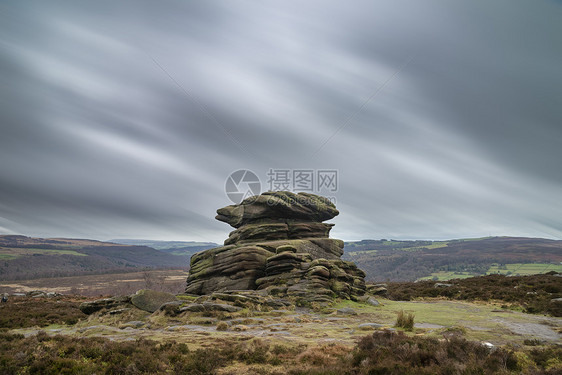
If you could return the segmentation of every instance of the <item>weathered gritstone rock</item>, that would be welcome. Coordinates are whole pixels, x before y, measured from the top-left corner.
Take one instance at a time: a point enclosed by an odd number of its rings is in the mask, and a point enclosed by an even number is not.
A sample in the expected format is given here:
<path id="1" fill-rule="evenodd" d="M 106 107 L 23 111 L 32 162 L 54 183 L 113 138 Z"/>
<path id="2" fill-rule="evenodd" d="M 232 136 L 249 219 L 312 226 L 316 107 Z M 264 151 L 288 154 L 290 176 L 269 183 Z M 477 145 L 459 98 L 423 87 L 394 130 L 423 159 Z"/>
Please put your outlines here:
<path id="1" fill-rule="evenodd" d="M 87 314 L 91 314 L 101 310 L 108 309 L 113 309 L 121 307 L 125 307 L 130 305 L 131 297 L 113 297 L 111 298 L 107 298 L 84 302 L 80 304 L 79 308 L 83 313 Z"/>
<path id="2" fill-rule="evenodd" d="M 176 298 L 173 294 L 169 293 L 145 289 L 137 291 L 134 295 L 131 296 L 131 303 L 136 307 L 142 310 L 147 311 L 152 313 L 159 309 L 159 307 L 166 303 L 172 302 L 176 300 Z"/>
<path id="3" fill-rule="evenodd" d="M 247 199 L 237 205 L 228 206 L 217 210 L 217 219 L 228 223 L 236 229 L 229 236 L 223 246 L 198 253 L 192 256 L 190 273 L 187 282 L 186 294 L 204 295 L 218 292 L 244 290 L 256 290 L 271 295 L 296 297 L 310 302 L 330 300 L 334 297 L 355 299 L 365 293 L 364 272 L 360 270 L 351 262 L 346 262 L 340 259 L 343 252 L 343 241 L 329 238 L 329 233 L 333 225 L 321 222 L 332 218 L 339 214 L 334 205 L 326 198 L 312 194 L 283 192 L 269 192 Z"/>
<path id="4" fill-rule="evenodd" d="M 237 243 L 249 243 L 266 240 L 268 241 L 307 238 L 328 238 L 333 224 L 318 223 L 312 222 L 300 222 L 287 220 L 283 222 L 265 222 L 257 224 L 246 224 L 230 233 L 229 238 L 223 243 L 226 245 Z"/>
<path id="5" fill-rule="evenodd" d="M 245 246 L 237 247 L 232 245 L 207 250 L 193 255 L 191 259 L 191 266 L 186 292 L 192 294 L 208 294 L 214 291 L 227 290 L 242 290 L 255 289 L 255 280 L 265 274 L 265 263 L 267 258 L 272 255 L 270 251 L 258 246 Z"/>
<path id="6" fill-rule="evenodd" d="M 162 292 L 143 289 L 130 296 L 114 297 L 84 302 L 79 305 L 80 310 L 86 314 L 92 314 L 102 310 L 112 315 L 121 313 L 128 310 L 133 306 L 137 308 L 151 313 L 157 311 L 161 306 L 173 303 L 177 303 L 176 298 L 173 294 Z"/>
<path id="7" fill-rule="evenodd" d="M 236 228 L 249 223 L 258 223 L 262 221 L 270 221 L 278 219 L 287 220 L 300 220 L 306 222 L 322 222 L 331 219 L 339 214 L 338 210 L 335 207 L 328 199 L 317 195 L 304 193 L 295 194 L 290 192 L 266 192 L 258 196 L 250 197 L 237 205 L 233 205 L 222 208 L 217 211 L 216 219 L 227 223 Z"/>

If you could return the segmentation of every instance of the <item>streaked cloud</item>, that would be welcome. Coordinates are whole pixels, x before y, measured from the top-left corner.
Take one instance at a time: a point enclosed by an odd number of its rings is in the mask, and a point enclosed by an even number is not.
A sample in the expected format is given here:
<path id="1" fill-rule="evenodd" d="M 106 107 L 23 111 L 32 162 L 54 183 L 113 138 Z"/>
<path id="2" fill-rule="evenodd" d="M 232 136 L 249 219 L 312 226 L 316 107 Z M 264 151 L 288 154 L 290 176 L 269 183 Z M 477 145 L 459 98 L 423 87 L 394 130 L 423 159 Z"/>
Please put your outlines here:
<path id="1" fill-rule="evenodd" d="M 340 184 L 336 197 L 340 213 L 332 235 L 346 240 L 368 238 L 444 238 L 497 235 L 514 235 L 562 238 L 562 152 L 560 146 L 562 140 L 561 3 L 549 1 L 452 2 L 355 2 L 353 6 L 334 1 L 237 2 L 48 2 L 5 2 L 0 7 L 0 232 L 45 236 L 65 236 L 107 239 L 121 237 L 222 241 L 230 229 L 213 219 L 216 208 L 229 204 L 223 185 L 231 171 L 248 168 L 259 175 L 265 188 L 269 168 L 338 169 Z"/>

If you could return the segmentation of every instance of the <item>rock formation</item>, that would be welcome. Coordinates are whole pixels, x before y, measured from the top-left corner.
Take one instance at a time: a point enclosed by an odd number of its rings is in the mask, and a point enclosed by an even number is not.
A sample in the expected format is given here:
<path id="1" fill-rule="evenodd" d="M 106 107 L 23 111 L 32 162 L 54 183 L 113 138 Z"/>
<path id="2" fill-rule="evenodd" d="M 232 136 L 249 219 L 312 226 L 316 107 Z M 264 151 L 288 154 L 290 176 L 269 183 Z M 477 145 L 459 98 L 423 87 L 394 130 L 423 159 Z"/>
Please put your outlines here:
<path id="1" fill-rule="evenodd" d="M 329 233 L 333 224 L 322 223 L 340 214 L 334 205 L 326 198 L 312 194 L 284 192 L 267 192 L 257 196 L 251 197 L 238 204 L 218 209 L 216 219 L 228 223 L 235 229 L 224 242 L 224 246 L 203 251 L 192 256 L 190 272 L 187 282 L 186 293 L 200 295 L 237 290 L 257 290 L 267 294 L 282 296 L 293 296 L 310 302 L 319 301 L 327 301 L 334 297 L 355 299 L 365 293 L 364 272 L 356 267 L 354 263 L 340 260 L 343 250 L 343 241 L 329 238 Z"/>

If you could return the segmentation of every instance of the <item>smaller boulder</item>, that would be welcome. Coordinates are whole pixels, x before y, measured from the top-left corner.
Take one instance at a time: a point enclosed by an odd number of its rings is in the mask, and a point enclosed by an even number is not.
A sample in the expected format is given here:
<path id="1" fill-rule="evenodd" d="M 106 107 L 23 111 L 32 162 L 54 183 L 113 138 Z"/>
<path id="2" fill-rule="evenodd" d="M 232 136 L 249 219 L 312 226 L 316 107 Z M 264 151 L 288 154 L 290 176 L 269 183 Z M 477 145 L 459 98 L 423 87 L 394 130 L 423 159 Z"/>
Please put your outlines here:
<path id="1" fill-rule="evenodd" d="M 153 313 L 159 309 L 164 303 L 175 301 L 176 299 L 175 295 L 170 293 L 154 291 L 153 290 L 143 289 L 131 296 L 131 303 L 136 307 L 142 310 Z"/>
<path id="2" fill-rule="evenodd" d="M 127 305 L 129 302 L 129 297 L 114 297 L 112 298 L 108 298 L 91 301 L 84 302 L 80 304 L 79 309 L 84 313 L 88 315 L 94 313 L 103 309 L 113 309 Z"/>
<path id="3" fill-rule="evenodd" d="M 124 323 L 119 326 L 120 329 L 131 328 L 137 329 L 140 328 L 145 325 L 145 323 L 141 321 L 131 321 Z"/>
<path id="4" fill-rule="evenodd" d="M 201 312 L 205 311 L 205 307 L 201 304 L 193 303 L 194 304 L 190 304 L 181 308 L 180 311 L 181 312 L 189 311 L 190 312 Z"/>
<path id="5" fill-rule="evenodd" d="M 280 298 L 276 299 L 268 300 L 264 303 L 268 306 L 276 309 L 280 309 L 288 307 L 292 305 L 292 304 L 289 300 Z"/>
<path id="6" fill-rule="evenodd" d="M 350 308 L 342 308 L 337 310 L 337 313 L 343 315 L 358 315 L 358 314 L 354 309 Z"/>
<path id="7" fill-rule="evenodd" d="M 359 329 L 364 330 L 380 328 L 384 327 L 384 325 L 383 324 L 375 323 L 363 323 L 358 326 Z"/>
<path id="8" fill-rule="evenodd" d="M 243 309 L 239 307 L 226 304 L 223 304 L 206 302 L 202 304 L 204 306 L 206 311 L 219 311 L 232 312 L 236 312 Z"/>
<path id="9" fill-rule="evenodd" d="M 159 310 L 164 312 L 167 316 L 168 315 L 174 316 L 179 314 L 181 306 L 184 302 L 182 301 L 177 300 L 177 301 L 166 302 L 159 307 Z"/>
<path id="10" fill-rule="evenodd" d="M 256 295 L 252 296 L 237 294 L 222 293 L 218 292 L 214 292 L 211 296 L 212 299 L 218 299 L 235 303 L 239 303 L 243 304 L 248 303 L 260 303 L 264 299 Z"/>
<path id="11" fill-rule="evenodd" d="M 217 311 L 232 312 L 236 312 L 242 309 L 239 307 L 226 304 L 213 303 L 209 302 L 205 302 L 201 304 L 196 303 L 190 304 L 181 308 L 179 312 L 186 312 L 184 311 L 194 312 Z"/>
<path id="12" fill-rule="evenodd" d="M 108 312 L 110 315 L 114 315 L 121 314 L 131 309 L 129 308 L 121 308 L 119 309 L 111 310 Z"/>
<path id="13" fill-rule="evenodd" d="M 383 295 L 387 294 L 388 291 L 386 287 L 382 286 L 370 285 L 367 288 L 368 293 L 369 293 L 373 295 Z"/>

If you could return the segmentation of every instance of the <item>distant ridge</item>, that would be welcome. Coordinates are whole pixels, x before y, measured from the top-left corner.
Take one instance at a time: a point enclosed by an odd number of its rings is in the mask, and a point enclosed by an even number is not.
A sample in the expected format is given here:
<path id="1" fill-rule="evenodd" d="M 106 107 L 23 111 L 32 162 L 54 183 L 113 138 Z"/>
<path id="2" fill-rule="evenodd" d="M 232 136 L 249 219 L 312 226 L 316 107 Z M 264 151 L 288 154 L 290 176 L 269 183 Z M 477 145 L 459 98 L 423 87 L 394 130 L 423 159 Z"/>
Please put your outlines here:
<path id="1" fill-rule="evenodd" d="M 9 280 L 28 279 L 46 277 L 72 276 L 84 274 L 96 274 L 117 272 L 136 271 L 147 268 L 187 268 L 189 263 L 189 256 L 171 254 L 164 251 L 160 251 L 148 246 L 119 244 L 115 243 L 84 239 L 52 238 L 36 238 L 19 235 L 0 235 L 0 280 Z"/>
<path id="2" fill-rule="evenodd" d="M 345 243 L 343 259 L 351 260 L 367 273 L 366 279 L 372 281 L 413 281 L 425 278 L 444 280 L 496 273 L 511 275 L 521 275 L 553 271 L 562 272 L 562 241 L 538 238 L 512 237 L 486 237 L 486 238 L 433 241 L 362 240 Z M 160 241 L 136 239 L 118 239 L 108 242 L 86 239 L 54 238 L 37 238 L 20 235 L 0 235 L 0 280 L 10 280 L 134 271 L 146 268 L 188 268 L 191 255 L 220 245 L 210 242 L 182 241 Z"/>
<path id="3" fill-rule="evenodd" d="M 218 244 L 211 242 L 181 241 L 163 241 L 155 240 L 133 239 L 113 239 L 109 242 L 120 244 L 142 246 L 147 246 L 158 250 L 177 255 L 181 255 L 190 256 L 197 252 L 212 248 L 219 246 Z"/>
<path id="4" fill-rule="evenodd" d="M 424 278 L 432 278 L 436 280 L 446 280 L 456 278 L 464 278 L 494 273 L 517 275 L 545 273 L 551 271 L 562 272 L 562 241 L 539 238 L 513 237 L 487 237 L 471 239 L 460 239 L 441 241 L 430 241 L 364 240 L 345 243 L 343 258 L 354 262 L 367 273 L 367 280 L 376 281 L 413 281 Z"/>

